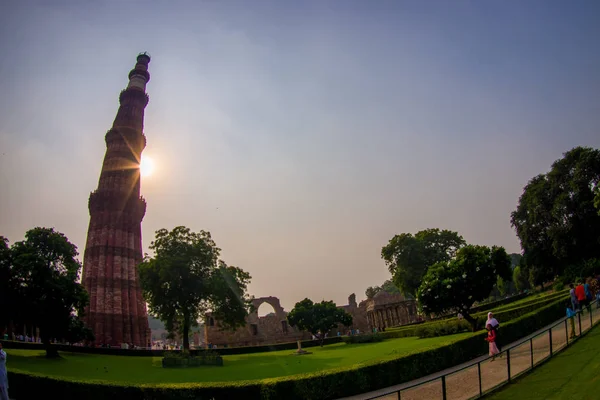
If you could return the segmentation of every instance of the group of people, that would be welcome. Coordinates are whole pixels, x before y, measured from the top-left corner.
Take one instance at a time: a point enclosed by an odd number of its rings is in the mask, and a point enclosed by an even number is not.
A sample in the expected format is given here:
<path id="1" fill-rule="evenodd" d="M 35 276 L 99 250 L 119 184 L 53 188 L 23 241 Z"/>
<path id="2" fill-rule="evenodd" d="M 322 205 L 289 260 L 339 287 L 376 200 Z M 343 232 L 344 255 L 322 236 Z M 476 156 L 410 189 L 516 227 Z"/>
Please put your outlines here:
<path id="1" fill-rule="evenodd" d="M 571 328 L 570 333 L 570 338 L 576 337 L 575 322 L 574 318 L 577 314 L 577 312 L 583 312 L 584 308 L 591 312 L 591 305 L 595 295 L 597 302 L 596 308 L 600 307 L 600 290 L 598 290 L 597 284 L 592 286 L 589 281 L 587 282 L 580 282 L 576 287 L 574 284 L 570 284 L 570 298 L 572 307 L 568 307 L 566 311 L 567 318 L 569 319 Z"/>
<path id="2" fill-rule="evenodd" d="M 588 281 L 585 283 L 581 282 L 576 286 L 576 288 L 574 284 L 570 284 L 570 294 L 572 306 L 572 311 L 583 311 L 584 307 L 588 309 L 591 313 L 591 303 L 594 298 L 594 293 L 592 292 L 592 288 Z M 597 291 L 596 296 L 599 297 L 600 295 L 600 291 Z"/>

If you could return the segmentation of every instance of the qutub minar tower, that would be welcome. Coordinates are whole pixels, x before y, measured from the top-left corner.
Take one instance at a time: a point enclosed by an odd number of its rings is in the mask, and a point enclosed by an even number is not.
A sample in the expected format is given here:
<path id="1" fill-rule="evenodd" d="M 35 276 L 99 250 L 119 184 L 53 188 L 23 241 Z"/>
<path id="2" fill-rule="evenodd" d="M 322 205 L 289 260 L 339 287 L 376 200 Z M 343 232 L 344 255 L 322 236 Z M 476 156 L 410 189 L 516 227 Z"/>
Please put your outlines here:
<path id="1" fill-rule="evenodd" d="M 90 297 L 90 304 L 84 318 L 86 326 L 93 330 L 97 343 L 118 346 L 124 343 L 147 347 L 151 339 L 145 302 L 140 287 L 137 266 L 142 260 L 141 222 L 146 212 L 146 202 L 140 195 L 140 161 L 142 152 L 146 145 L 146 139 L 143 133 L 144 110 L 149 100 L 145 90 L 149 78 L 148 65 L 151 57 L 144 53 L 138 55 L 135 67 L 129 74 L 129 85 L 119 94 L 120 105 L 112 127 L 106 134 L 105 139 L 107 148 L 104 159 L 97 190 L 91 193 L 89 200 L 90 221 L 84 257 L 83 272 L 83 283 Z"/>

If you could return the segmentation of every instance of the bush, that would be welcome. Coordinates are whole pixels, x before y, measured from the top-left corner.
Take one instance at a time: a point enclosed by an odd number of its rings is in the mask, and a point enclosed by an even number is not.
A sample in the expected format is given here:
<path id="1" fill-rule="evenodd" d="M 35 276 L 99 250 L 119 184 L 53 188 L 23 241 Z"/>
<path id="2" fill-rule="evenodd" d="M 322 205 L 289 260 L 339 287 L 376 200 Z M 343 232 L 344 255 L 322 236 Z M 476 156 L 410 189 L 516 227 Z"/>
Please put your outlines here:
<path id="1" fill-rule="evenodd" d="M 375 334 L 370 334 L 356 335 L 343 337 L 344 343 L 348 344 L 371 343 L 376 342 L 380 342 L 384 340 L 384 335 L 377 333 L 373 333 Z"/>
<path id="2" fill-rule="evenodd" d="M 178 353 L 167 352 L 162 360 L 162 364 L 163 368 L 170 367 L 194 367 L 208 365 L 223 366 L 223 358 L 218 353 L 210 351 L 205 351 L 197 356 L 191 356 L 188 351 L 178 352 Z"/>
<path id="3" fill-rule="evenodd" d="M 99 354 L 107 355 L 134 356 L 161 357 L 166 354 L 174 353 L 178 353 L 178 350 L 168 350 L 170 351 L 138 349 L 140 350 L 111 348 L 90 347 L 63 345 L 58 344 L 53 346 L 59 351 L 78 353 Z M 293 350 L 297 349 L 297 342 L 289 342 L 269 345 L 220 348 L 214 351 L 221 355 L 250 354 L 252 353 L 267 352 L 285 350 Z M 44 344 L 13 341 L 0 341 L 6 349 L 45 350 Z M 324 339 L 324 345 L 334 344 L 343 342 L 341 337 L 336 336 Z M 303 348 L 319 346 L 319 340 L 306 340 L 301 342 Z M 209 350 L 204 349 L 189 350 L 191 355 L 198 355 Z"/>
<path id="4" fill-rule="evenodd" d="M 467 321 L 455 319 L 450 321 L 433 324 L 426 326 L 418 327 L 414 334 L 420 338 L 430 338 L 432 337 L 450 335 L 465 332 L 471 331 L 471 325 Z"/>
<path id="5" fill-rule="evenodd" d="M 395 359 L 368 362 L 359 366 L 350 366 L 309 374 L 253 381 L 153 385 L 147 384 L 136 386 L 119 385 L 109 382 L 104 384 L 51 378 L 43 375 L 9 371 L 11 396 L 18 399 L 42 398 L 51 393 L 59 398 L 78 398 L 96 400 L 109 398 L 113 400 L 170 400 L 185 399 L 214 400 L 245 398 L 272 400 L 278 399 L 295 400 L 326 400 L 349 396 L 403 383 L 468 361 L 487 353 L 487 344 L 483 339 L 485 332 L 479 332 L 462 339 L 458 339 L 444 346 L 399 357 Z M 553 322 L 563 316 L 568 299 L 560 299 L 535 311 L 502 325 L 502 341 L 508 343 L 528 335 Z"/>

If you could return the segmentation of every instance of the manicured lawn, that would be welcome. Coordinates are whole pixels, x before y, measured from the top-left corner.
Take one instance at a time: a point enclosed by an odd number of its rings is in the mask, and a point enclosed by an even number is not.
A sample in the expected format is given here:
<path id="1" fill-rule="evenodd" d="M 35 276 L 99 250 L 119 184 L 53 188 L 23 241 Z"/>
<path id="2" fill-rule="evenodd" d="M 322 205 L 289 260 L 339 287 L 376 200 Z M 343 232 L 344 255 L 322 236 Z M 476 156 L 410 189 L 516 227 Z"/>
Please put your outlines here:
<path id="1" fill-rule="evenodd" d="M 560 354 L 521 379 L 507 386 L 497 393 L 489 397 L 490 400 L 512 400 L 517 399 L 540 400 L 562 400 L 566 399 L 575 400 L 590 400 L 600 398 L 600 330 L 597 326 L 587 335 Z"/>
<path id="2" fill-rule="evenodd" d="M 161 358 L 153 357 L 112 356 L 75 353 L 61 353 L 63 358 L 58 360 L 45 359 L 43 351 L 7 349 L 7 368 L 16 372 L 21 371 L 34 372 L 50 376 L 58 376 L 80 380 L 105 380 L 136 383 L 191 382 L 209 382 L 246 380 L 278 377 L 325 370 L 362 364 L 370 361 L 390 359 L 450 343 L 472 334 L 465 333 L 450 336 L 422 339 L 413 337 L 387 340 L 377 343 L 347 345 L 342 343 L 318 348 L 308 348 L 314 354 L 295 356 L 291 350 L 275 352 L 224 356 L 224 367 L 205 366 L 196 368 L 174 369 L 166 369 L 161 367 Z"/>

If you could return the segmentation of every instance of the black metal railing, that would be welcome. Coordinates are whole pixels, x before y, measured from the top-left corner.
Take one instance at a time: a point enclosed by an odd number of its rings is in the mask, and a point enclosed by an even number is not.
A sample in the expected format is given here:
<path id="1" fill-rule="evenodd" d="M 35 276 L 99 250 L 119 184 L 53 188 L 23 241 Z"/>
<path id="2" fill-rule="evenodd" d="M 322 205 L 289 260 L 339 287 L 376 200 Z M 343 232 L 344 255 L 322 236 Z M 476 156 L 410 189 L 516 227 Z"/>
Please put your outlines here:
<path id="1" fill-rule="evenodd" d="M 391 400 L 422 399 L 463 400 L 477 399 L 493 391 L 510 382 L 517 377 L 532 370 L 566 348 L 600 321 L 600 304 L 594 300 L 589 307 L 577 312 L 576 317 L 565 317 L 514 343 L 494 357 L 480 358 L 462 367 L 442 375 L 378 395 L 366 399 Z"/>

